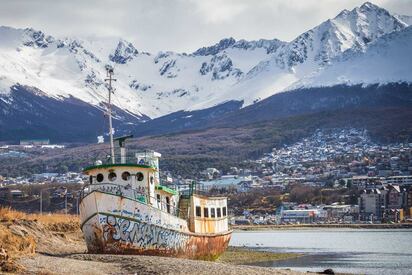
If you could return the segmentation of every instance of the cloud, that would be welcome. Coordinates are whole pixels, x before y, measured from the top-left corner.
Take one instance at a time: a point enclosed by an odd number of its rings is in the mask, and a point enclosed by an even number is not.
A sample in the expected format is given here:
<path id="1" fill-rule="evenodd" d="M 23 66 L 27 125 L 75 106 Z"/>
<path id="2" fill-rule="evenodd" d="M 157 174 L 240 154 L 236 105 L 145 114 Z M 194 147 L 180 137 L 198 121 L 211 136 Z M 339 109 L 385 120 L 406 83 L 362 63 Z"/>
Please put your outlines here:
<path id="1" fill-rule="evenodd" d="M 16 27 L 31 27 L 42 30 L 56 37 L 72 36 L 87 37 L 103 37 L 107 36 L 121 37 L 134 43 L 138 49 L 151 52 L 156 52 L 162 50 L 170 50 L 182 52 L 191 52 L 200 47 L 213 44 L 225 37 L 231 37 L 250 40 L 263 38 L 270 39 L 277 38 L 288 42 L 303 32 L 336 15 L 343 9 L 351 9 L 362 4 L 363 0 L 255 0 L 159 0 L 99 0 L 91 1 L 75 0 L 67 1 L 45 0 L 2 0 L 0 12 L 0 25 L 6 25 Z M 412 15 L 412 0 L 376 0 L 372 2 L 393 12 Z"/>
<path id="2" fill-rule="evenodd" d="M 200 13 L 201 17 L 207 23 L 217 24 L 222 23 L 230 22 L 232 20 L 237 16 L 243 12 L 247 10 L 248 6 L 247 4 L 241 1 L 229 0 L 211 0 L 205 1 L 191 0 L 189 1 L 196 6 L 196 12 Z"/>

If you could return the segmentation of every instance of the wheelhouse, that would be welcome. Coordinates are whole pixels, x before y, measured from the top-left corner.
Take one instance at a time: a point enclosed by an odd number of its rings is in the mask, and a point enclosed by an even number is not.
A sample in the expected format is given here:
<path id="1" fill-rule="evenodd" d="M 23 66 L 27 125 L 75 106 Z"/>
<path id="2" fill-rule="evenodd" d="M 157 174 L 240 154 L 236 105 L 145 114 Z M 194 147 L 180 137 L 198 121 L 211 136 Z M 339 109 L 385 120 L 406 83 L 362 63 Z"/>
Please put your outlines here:
<path id="1" fill-rule="evenodd" d="M 227 197 L 208 197 L 200 195 L 191 195 L 191 204 L 193 207 L 191 212 L 190 221 L 190 230 L 194 232 L 203 233 L 218 233 L 228 231 L 228 220 L 227 201 Z"/>

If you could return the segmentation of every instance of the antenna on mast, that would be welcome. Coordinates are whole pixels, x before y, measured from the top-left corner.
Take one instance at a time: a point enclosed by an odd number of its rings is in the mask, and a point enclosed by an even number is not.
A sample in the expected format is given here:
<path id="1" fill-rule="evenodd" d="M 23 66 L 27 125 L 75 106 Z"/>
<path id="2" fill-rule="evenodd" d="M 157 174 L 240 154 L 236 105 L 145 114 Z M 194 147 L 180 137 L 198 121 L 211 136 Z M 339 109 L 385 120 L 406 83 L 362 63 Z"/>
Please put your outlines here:
<path id="1" fill-rule="evenodd" d="M 114 89 L 112 87 L 112 81 L 118 81 L 112 77 L 114 73 L 113 67 L 109 66 L 106 66 L 107 76 L 108 78 L 104 80 L 107 81 L 109 85 L 108 86 L 108 91 L 109 93 L 108 98 L 108 102 L 107 111 L 109 119 L 109 133 L 110 141 L 111 161 L 113 165 L 115 162 L 114 145 L 113 136 L 112 117 L 111 97 L 111 94 L 114 93 Z"/>

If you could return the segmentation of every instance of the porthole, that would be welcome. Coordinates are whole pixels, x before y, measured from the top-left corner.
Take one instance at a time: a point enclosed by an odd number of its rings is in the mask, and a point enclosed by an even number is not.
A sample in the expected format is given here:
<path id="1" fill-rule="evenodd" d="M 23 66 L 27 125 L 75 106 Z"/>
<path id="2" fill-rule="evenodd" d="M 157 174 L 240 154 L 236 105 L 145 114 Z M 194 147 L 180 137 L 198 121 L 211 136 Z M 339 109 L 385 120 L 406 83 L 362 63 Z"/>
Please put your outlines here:
<path id="1" fill-rule="evenodd" d="M 129 181 L 130 179 L 130 173 L 126 171 L 127 172 L 123 172 L 122 175 L 122 179 L 125 181 Z"/>
<path id="2" fill-rule="evenodd" d="M 154 180 L 153 176 L 151 176 L 150 179 L 150 183 L 153 184 Z"/>
<path id="3" fill-rule="evenodd" d="M 136 174 L 136 179 L 139 181 L 143 181 L 144 177 L 143 173 L 139 172 Z"/>
<path id="4" fill-rule="evenodd" d="M 96 178 L 97 182 L 101 182 L 105 179 L 104 178 L 103 174 L 97 174 Z"/>
<path id="5" fill-rule="evenodd" d="M 112 172 L 110 172 L 108 178 L 110 181 L 115 181 L 117 177 L 116 173 Z"/>

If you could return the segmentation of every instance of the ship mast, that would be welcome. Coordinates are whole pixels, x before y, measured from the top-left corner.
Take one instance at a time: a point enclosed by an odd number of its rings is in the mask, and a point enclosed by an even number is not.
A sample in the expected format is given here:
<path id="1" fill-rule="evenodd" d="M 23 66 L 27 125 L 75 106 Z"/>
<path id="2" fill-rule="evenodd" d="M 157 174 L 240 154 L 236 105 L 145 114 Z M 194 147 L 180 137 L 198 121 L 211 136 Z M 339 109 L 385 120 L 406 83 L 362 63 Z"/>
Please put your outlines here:
<path id="1" fill-rule="evenodd" d="M 116 81 L 117 79 L 112 78 L 114 72 L 112 67 L 106 67 L 107 73 L 107 79 L 104 80 L 108 82 L 108 93 L 109 91 L 108 99 L 108 103 L 107 110 L 109 121 L 109 130 L 110 144 L 111 160 L 112 164 L 116 164 L 115 163 L 114 144 L 113 137 L 112 116 L 111 98 L 111 94 L 114 93 L 114 89 L 112 87 L 112 81 Z"/>

